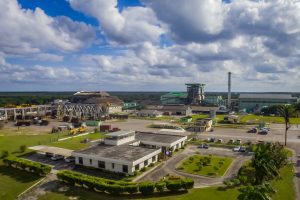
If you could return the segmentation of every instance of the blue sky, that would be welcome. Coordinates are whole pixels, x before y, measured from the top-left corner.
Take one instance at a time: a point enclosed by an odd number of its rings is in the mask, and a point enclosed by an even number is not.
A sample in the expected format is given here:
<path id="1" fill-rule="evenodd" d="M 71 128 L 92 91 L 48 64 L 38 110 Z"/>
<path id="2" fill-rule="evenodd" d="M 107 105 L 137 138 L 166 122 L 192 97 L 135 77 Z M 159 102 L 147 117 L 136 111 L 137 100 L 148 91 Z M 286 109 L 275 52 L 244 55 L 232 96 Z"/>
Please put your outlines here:
<path id="1" fill-rule="evenodd" d="M 177 1 L 169 0 L 57 0 L 1 0 L 0 5 L 0 74 L 0 91 L 46 91 L 89 90 L 140 91 L 176 91 L 185 89 L 184 82 L 205 82 L 207 91 L 226 91 L 227 71 L 233 72 L 233 91 L 298 91 L 300 62 L 300 3 L 295 0 L 273 0 L 257 1 L 247 0 L 243 1 L 235 0 L 181 0 Z"/>

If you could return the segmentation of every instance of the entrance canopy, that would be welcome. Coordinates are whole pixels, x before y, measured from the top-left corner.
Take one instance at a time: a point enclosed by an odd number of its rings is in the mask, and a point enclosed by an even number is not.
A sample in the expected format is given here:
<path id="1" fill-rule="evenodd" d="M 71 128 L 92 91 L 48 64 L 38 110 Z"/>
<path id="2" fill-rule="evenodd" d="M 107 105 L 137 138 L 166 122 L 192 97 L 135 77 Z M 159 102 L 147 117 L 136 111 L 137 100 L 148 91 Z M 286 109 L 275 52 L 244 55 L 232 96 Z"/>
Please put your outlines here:
<path id="1" fill-rule="evenodd" d="M 43 145 L 37 145 L 39 146 L 35 146 L 29 147 L 29 149 L 34 150 L 40 152 L 49 153 L 57 155 L 61 155 L 67 157 L 71 156 L 71 155 L 73 151 L 73 150 L 66 149 L 62 148 L 49 146 Z"/>

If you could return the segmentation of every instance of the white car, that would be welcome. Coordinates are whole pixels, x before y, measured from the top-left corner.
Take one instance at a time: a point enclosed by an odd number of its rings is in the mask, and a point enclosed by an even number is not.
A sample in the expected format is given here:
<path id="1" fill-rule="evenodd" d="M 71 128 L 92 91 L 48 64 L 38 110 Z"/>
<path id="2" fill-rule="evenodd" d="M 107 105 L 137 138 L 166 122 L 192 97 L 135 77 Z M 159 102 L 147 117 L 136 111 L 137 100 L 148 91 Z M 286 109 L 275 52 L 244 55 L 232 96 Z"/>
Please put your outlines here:
<path id="1" fill-rule="evenodd" d="M 75 160 L 75 158 L 71 156 L 70 157 L 66 157 L 65 160 L 65 162 L 70 163 L 70 162 L 74 162 Z"/>
<path id="2" fill-rule="evenodd" d="M 234 147 L 233 150 L 235 152 L 239 152 L 241 147 L 239 145 L 238 147 Z"/>
<path id="3" fill-rule="evenodd" d="M 51 158 L 51 160 L 55 161 L 64 159 L 64 156 L 60 155 L 53 155 Z"/>

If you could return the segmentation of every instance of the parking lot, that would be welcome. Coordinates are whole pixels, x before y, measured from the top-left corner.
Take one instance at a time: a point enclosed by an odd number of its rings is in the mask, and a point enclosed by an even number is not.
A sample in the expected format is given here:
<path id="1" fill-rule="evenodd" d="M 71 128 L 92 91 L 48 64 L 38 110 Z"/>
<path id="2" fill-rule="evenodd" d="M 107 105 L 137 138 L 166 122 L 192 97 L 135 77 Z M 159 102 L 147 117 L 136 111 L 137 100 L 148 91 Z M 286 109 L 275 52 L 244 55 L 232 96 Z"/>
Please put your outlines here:
<path id="1" fill-rule="evenodd" d="M 54 161 L 52 159 L 51 161 L 51 156 L 46 156 L 46 154 L 44 153 L 34 153 L 24 157 L 27 159 L 38 162 L 45 164 L 47 164 L 53 166 L 53 169 L 58 170 L 69 169 L 73 169 L 75 166 L 74 162 L 68 163 L 63 159 Z"/>

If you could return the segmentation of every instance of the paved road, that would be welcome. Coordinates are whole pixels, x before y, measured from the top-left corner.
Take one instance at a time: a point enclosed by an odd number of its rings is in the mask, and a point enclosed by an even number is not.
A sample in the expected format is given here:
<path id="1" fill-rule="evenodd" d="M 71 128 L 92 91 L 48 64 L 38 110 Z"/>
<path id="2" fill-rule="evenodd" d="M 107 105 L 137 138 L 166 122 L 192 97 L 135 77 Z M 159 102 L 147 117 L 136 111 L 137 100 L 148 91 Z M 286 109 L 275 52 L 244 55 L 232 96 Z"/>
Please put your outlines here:
<path id="1" fill-rule="evenodd" d="M 194 146 L 188 146 L 184 151 L 177 154 L 173 157 L 168 160 L 163 164 L 157 168 L 140 179 L 138 182 L 149 180 L 157 181 L 161 179 L 168 174 L 180 176 L 193 178 L 195 182 L 195 188 L 205 187 L 209 186 L 222 184 L 223 180 L 230 178 L 235 175 L 236 175 L 239 169 L 245 161 L 250 159 L 251 157 L 244 154 L 233 152 L 228 149 L 216 148 L 204 149 L 200 149 Z M 220 156 L 234 157 L 235 159 L 226 173 L 223 177 L 213 178 L 205 177 L 182 172 L 175 169 L 176 167 L 181 161 L 190 156 L 196 154 L 196 152 L 201 152 L 199 153 L 205 155 L 212 154 Z"/>

